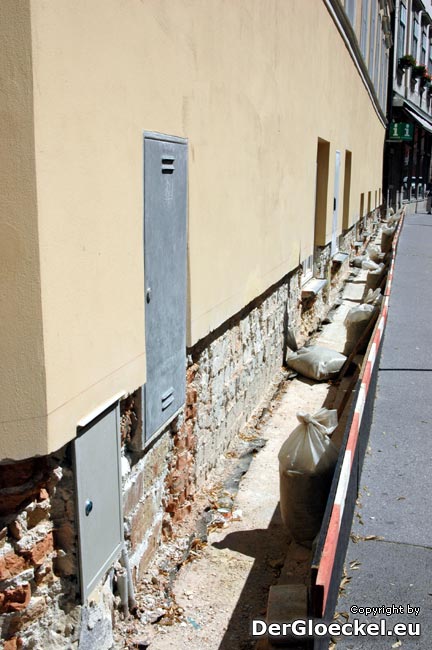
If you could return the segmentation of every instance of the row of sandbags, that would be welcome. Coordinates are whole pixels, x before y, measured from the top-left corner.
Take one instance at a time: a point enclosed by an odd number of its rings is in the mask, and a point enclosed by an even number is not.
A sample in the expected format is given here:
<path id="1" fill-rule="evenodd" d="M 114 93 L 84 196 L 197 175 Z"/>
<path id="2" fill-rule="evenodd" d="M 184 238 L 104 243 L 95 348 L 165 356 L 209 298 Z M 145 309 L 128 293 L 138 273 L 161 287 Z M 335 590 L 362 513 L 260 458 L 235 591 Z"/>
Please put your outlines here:
<path id="1" fill-rule="evenodd" d="M 337 376 L 349 356 L 365 331 L 370 321 L 379 310 L 382 300 L 379 288 L 373 291 L 370 289 L 362 303 L 351 308 L 346 315 L 344 322 L 346 329 L 346 341 L 343 353 L 318 345 L 305 346 L 287 356 L 287 366 L 307 378 L 317 381 L 324 381 Z M 358 349 L 359 354 L 364 350 Z"/>
<path id="2" fill-rule="evenodd" d="M 388 252 L 391 248 L 393 238 L 396 231 L 399 216 L 392 215 L 390 224 L 383 227 L 381 234 L 381 248 L 375 245 L 370 245 L 365 255 L 356 257 L 353 264 L 368 271 L 361 304 L 353 307 L 348 313 L 344 322 L 347 332 L 346 343 L 342 354 L 334 350 L 317 345 L 305 346 L 294 352 L 287 357 L 287 366 L 309 379 L 320 381 L 331 379 L 339 373 L 346 360 L 363 334 L 370 321 L 380 308 L 382 298 L 380 290 L 387 268 L 385 262 Z M 362 352 L 361 347 L 358 352 Z"/>
<path id="3" fill-rule="evenodd" d="M 392 243 L 402 214 L 392 214 L 387 221 L 381 228 L 381 242 L 379 247 L 373 243 L 368 247 L 367 252 L 361 263 L 361 267 L 368 270 L 363 297 L 364 300 L 370 291 L 374 291 L 381 286 L 384 277 L 386 273 L 386 268 L 391 258 Z"/>
<path id="4" fill-rule="evenodd" d="M 354 347 L 363 334 L 373 316 L 379 311 L 382 300 L 380 289 L 387 271 L 386 262 L 390 261 L 390 254 L 393 241 L 401 215 L 392 214 L 381 230 L 381 245 L 371 244 L 364 255 L 354 259 L 354 265 L 368 271 L 361 304 L 350 309 L 344 321 L 347 332 L 347 338 L 343 353 L 348 356 L 353 351 Z M 357 352 L 361 353 L 364 349 L 360 348 Z"/>
<path id="5" fill-rule="evenodd" d="M 303 412 L 297 412 L 298 425 L 283 444 L 278 455 L 280 482 L 280 504 L 282 521 L 295 541 L 310 547 L 319 532 L 327 501 L 333 475 L 338 456 L 338 449 L 329 438 L 338 425 L 337 411 L 323 408 L 313 415 Z M 287 360 L 288 366 L 309 378 L 318 380 L 327 379 L 338 373 L 356 344 L 363 335 L 370 321 L 380 308 L 383 297 L 379 288 L 385 268 L 384 257 L 390 251 L 396 225 L 391 224 L 382 229 L 382 247 L 370 246 L 368 250 L 368 256 L 362 259 L 362 267 L 369 271 L 363 301 L 349 310 L 344 321 L 347 333 L 344 354 L 316 345 L 302 348 L 289 356 Z"/>

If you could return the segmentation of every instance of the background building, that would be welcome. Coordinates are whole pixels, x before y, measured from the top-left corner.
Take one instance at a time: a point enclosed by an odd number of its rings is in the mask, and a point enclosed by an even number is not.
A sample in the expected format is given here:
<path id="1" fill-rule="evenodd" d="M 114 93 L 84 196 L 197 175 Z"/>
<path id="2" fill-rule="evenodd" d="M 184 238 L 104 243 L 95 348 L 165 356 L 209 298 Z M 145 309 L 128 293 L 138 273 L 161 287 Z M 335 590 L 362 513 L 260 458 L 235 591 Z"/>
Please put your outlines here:
<path id="1" fill-rule="evenodd" d="M 13 644 L 19 638 L 40 647 L 73 643 L 92 647 L 88 629 L 89 601 L 105 603 L 93 595 L 120 554 L 136 580 L 159 542 L 188 511 L 193 496 L 232 439 L 259 406 L 283 363 L 288 325 L 303 342 L 328 311 L 347 270 L 349 254 L 382 203 L 382 177 L 391 2 L 247 0 L 95 1 L 4 0 L 1 4 L 1 184 L 0 208 L 2 269 L 0 290 L 2 383 L 0 425 L 2 543 L 0 564 L 2 636 Z M 100 626 L 110 626 L 110 617 L 102 613 L 92 632 L 100 649 Z"/>
<path id="2" fill-rule="evenodd" d="M 423 199 L 431 179 L 432 113 L 432 87 L 431 83 L 432 63 L 432 2 L 420 2 L 416 0 L 399 0 L 396 4 L 393 19 L 395 36 L 391 59 L 391 65 L 389 107 L 389 126 L 386 150 L 386 162 L 385 181 L 388 194 L 388 203 L 394 207 L 405 201 Z"/>

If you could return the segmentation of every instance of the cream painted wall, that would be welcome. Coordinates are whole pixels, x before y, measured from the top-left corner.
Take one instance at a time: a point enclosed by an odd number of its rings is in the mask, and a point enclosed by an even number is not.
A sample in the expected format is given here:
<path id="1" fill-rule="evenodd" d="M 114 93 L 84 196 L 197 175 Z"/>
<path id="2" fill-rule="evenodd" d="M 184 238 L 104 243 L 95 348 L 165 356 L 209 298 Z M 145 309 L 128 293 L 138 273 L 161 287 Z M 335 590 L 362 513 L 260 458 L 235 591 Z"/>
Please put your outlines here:
<path id="1" fill-rule="evenodd" d="M 145 382 L 142 226 L 142 132 L 146 122 L 140 112 L 145 91 L 141 58 L 145 54 L 135 48 L 144 37 L 143 25 L 136 13 L 141 4 L 133 2 L 47 2 L 36 0 L 32 5 L 35 102 L 35 132 L 45 347 L 49 449 L 56 448 L 74 436 L 78 421 L 115 394 L 134 390 Z"/>
<path id="2" fill-rule="evenodd" d="M 48 450 L 56 448 L 74 436 L 77 420 L 118 390 L 132 390 L 145 381 L 142 224 L 143 209 L 142 132 L 153 130 L 189 138 L 189 225 L 190 319 L 189 344 L 193 344 L 298 265 L 312 251 L 314 226 L 315 165 L 318 136 L 331 142 L 327 234 L 330 241 L 335 150 L 341 150 L 339 231 L 342 223 L 344 149 L 352 151 L 351 221 L 358 215 L 360 194 L 380 187 L 384 131 L 349 54 L 323 2 L 298 0 L 143 0 L 31 0 L 36 165 L 48 425 Z"/>
<path id="3" fill-rule="evenodd" d="M 0 4 L 0 143 L 0 354 L 1 376 L 0 407 L 0 459 L 14 458 L 16 448 L 22 456 L 30 456 L 39 452 L 46 442 L 46 401 L 41 304 L 36 198 L 33 119 L 32 74 L 29 3 L 24 0 L 18 3 L 14 0 L 3 0 Z"/>

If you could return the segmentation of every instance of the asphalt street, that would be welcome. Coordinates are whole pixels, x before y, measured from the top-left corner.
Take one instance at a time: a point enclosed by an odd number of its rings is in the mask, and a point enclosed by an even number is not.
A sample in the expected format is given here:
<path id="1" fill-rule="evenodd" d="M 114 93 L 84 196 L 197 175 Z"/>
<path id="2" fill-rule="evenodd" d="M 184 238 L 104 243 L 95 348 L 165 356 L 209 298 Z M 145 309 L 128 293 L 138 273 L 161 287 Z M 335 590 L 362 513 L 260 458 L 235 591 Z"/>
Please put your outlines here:
<path id="1" fill-rule="evenodd" d="M 387 321 L 379 367 L 377 388 L 368 450 L 363 467 L 359 504 L 354 517 L 352 532 L 346 558 L 346 570 L 350 579 L 340 596 L 337 607 L 342 622 L 349 616 L 350 623 L 356 618 L 366 623 L 376 623 L 384 618 L 388 631 L 400 623 L 420 624 L 420 636 L 410 637 L 401 633 L 373 636 L 342 637 L 337 641 L 337 650 L 360 649 L 429 649 L 432 641 L 432 327 L 432 216 L 425 213 L 406 215 L 398 246 Z M 364 607 L 391 608 L 377 613 L 362 613 Z M 420 608 L 416 615 L 412 608 Z"/>

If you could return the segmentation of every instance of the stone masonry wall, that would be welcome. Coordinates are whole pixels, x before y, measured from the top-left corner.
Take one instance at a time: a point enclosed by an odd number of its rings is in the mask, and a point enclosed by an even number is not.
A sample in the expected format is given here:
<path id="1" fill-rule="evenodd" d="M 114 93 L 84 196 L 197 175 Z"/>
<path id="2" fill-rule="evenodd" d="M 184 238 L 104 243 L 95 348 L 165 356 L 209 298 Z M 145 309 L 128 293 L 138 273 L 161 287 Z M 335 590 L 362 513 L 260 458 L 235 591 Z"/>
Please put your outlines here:
<path id="1" fill-rule="evenodd" d="M 287 329 L 294 331 L 298 346 L 304 344 L 330 310 L 349 271 L 349 259 L 341 265 L 332 265 L 328 247 L 321 250 L 316 261 L 322 277 L 329 279 L 326 288 L 310 301 L 302 301 L 301 268 L 296 269 L 211 334 L 188 351 L 187 385 L 185 409 L 144 451 L 140 449 L 141 403 L 139 390 L 121 404 L 123 499 L 126 543 L 133 576 L 136 581 L 146 568 L 161 540 L 170 538 L 177 524 L 190 512 L 195 492 L 202 486 L 236 434 L 242 431 L 253 414 L 259 412 L 281 379 L 281 371 L 287 351 Z M 74 506 L 75 500 L 73 468 L 69 446 L 50 456 L 2 466 L 0 474 L 0 626 L 4 650 L 43 648 L 106 650 L 112 647 L 111 611 L 113 599 L 109 586 L 101 587 L 99 602 L 81 606 L 78 601 L 77 532 Z M 339 249 L 355 255 L 379 216 L 377 211 L 346 233 L 339 243 Z"/>
<path id="2" fill-rule="evenodd" d="M 194 387 L 198 397 L 193 429 L 196 440 L 196 478 L 198 486 L 204 482 L 209 472 L 217 463 L 218 459 L 227 448 L 234 435 L 242 429 L 251 415 L 264 399 L 272 380 L 282 367 L 284 351 L 284 325 L 288 320 L 290 284 L 298 279 L 293 276 L 279 286 L 259 304 L 230 324 L 229 328 L 202 349 L 202 345 L 190 352 L 195 363 L 194 376 Z"/>
<path id="3" fill-rule="evenodd" d="M 138 579 L 140 575 L 145 569 L 161 539 L 163 515 L 164 511 L 165 484 L 168 474 L 169 462 L 173 452 L 173 437 L 169 430 L 155 442 L 137 462 L 129 468 L 123 482 L 123 498 L 125 537 L 128 544 L 129 559 L 134 578 Z"/>

